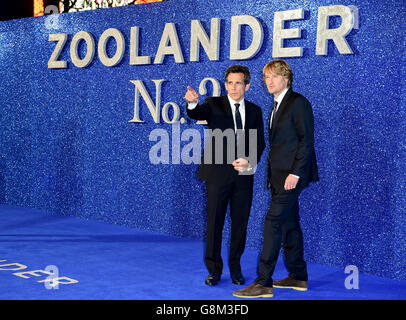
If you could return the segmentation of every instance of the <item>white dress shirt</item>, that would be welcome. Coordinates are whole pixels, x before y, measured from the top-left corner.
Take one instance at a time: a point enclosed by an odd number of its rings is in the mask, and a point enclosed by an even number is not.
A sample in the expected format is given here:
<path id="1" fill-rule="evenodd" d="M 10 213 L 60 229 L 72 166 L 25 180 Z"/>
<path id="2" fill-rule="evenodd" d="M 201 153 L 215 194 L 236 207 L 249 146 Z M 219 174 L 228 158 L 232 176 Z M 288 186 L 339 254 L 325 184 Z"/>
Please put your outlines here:
<path id="1" fill-rule="evenodd" d="M 231 108 L 234 122 L 234 127 L 235 131 L 237 129 L 235 116 L 236 106 L 235 108 L 235 103 L 240 103 L 239 110 L 241 117 L 242 123 L 242 127 L 244 130 L 245 126 L 245 102 L 243 98 L 240 102 L 235 102 L 228 94 L 227 96 L 230 103 Z M 199 103 L 188 103 L 188 104 L 187 108 L 190 110 L 194 109 L 197 105 Z"/>
<path id="2" fill-rule="evenodd" d="M 245 102 L 243 98 L 240 102 L 238 102 L 234 101 L 228 94 L 227 96 L 229 100 L 232 111 L 233 118 L 234 122 L 234 127 L 235 131 L 237 130 L 236 119 L 235 115 L 236 111 L 236 107 L 235 104 L 238 103 L 239 103 L 239 110 L 242 122 L 242 128 L 244 131 L 245 125 Z"/>

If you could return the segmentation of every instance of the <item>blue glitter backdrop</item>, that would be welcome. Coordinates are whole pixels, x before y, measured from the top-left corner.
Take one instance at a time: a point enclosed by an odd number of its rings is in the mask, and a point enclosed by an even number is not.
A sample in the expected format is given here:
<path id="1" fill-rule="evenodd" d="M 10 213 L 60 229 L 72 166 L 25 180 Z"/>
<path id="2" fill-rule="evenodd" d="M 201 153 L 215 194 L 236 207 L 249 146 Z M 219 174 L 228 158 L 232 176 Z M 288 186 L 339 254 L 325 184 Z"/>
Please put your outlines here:
<path id="1" fill-rule="evenodd" d="M 144 101 L 140 98 L 140 117 L 145 123 L 129 122 L 134 116 L 135 85 L 129 80 L 142 80 L 154 102 L 156 94 L 153 80 L 164 79 L 161 89 L 161 107 L 169 101 L 180 105 L 181 116 L 186 118 L 183 99 L 187 84 L 197 88 L 202 78 L 211 77 L 223 82 L 223 71 L 231 64 L 240 63 L 248 66 L 252 73 L 252 83 L 246 97 L 262 107 L 265 119 L 269 113 L 272 101 L 262 81 L 262 68 L 272 57 L 273 12 L 301 8 L 305 10 L 304 19 L 287 22 L 285 28 L 301 28 L 301 39 L 284 41 L 287 47 L 302 46 L 303 57 L 286 59 L 294 71 L 293 88 L 307 97 L 312 102 L 315 119 L 315 139 L 321 180 L 304 191 L 301 197 L 301 218 L 305 242 L 305 258 L 310 262 L 342 267 L 355 264 L 360 271 L 387 277 L 406 280 L 406 172 L 405 39 L 404 35 L 405 7 L 403 1 L 312 1 L 257 1 L 169 0 L 158 3 L 59 15 L 50 29 L 50 17 L 32 18 L 0 22 L 0 126 L 0 203 L 37 208 L 60 214 L 92 219 L 185 237 L 205 238 L 205 186 L 196 177 L 197 165 L 175 164 L 152 165 L 149 160 L 149 151 L 156 142 L 148 139 L 152 129 L 162 128 L 172 137 L 171 125 L 163 121 L 155 123 Z M 318 7 L 337 4 L 357 6 L 359 13 L 359 26 L 345 37 L 355 54 L 347 55 L 340 54 L 333 42 L 329 40 L 328 55 L 315 55 Z M 109 28 L 116 28 L 124 34 L 125 54 L 120 63 L 113 67 L 105 67 L 98 58 L 97 50 L 91 63 L 84 69 L 73 65 L 69 51 L 73 36 L 80 31 L 88 31 L 93 35 L 96 45 L 102 33 Z M 251 60 L 229 61 L 231 17 L 244 14 L 256 17 L 263 25 L 264 37 L 260 51 Z M 130 28 L 138 25 L 140 33 L 139 45 L 140 55 L 150 55 L 153 62 L 165 24 L 171 22 L 175 24 L 185 62 L 176 64 L 172 55 L 166 56 L 162 64 L 130 65 Z M 198 18 L 209 34 L 211 18 L 221 18 L 219 61 L 210 61 L 202 49 L 199 62 L 189 62 L 191 20 Z M 262 244 L 263 222 L 271 198 L 265 187 L 266 154 L 262 159 L 256 175 L 254 202 L 248 230 L 247 246 L 259 250 Z M 57 42 L 47 41 L 50 33 L 67 33 L 68 39 L 59 59 L 68 61 L 67 69 L 50 69 L 46 66 Z M 249 30 L 242 30 L 241 47 L 248 45 L 252 36 Z M 202 126 L 188 119 L 180 129 L 196 128 L 202 132 Z M 110 55 L 115 52 L 115 41 L 108 41 L 107 51 Z M 225 226 L 224 241 L 229 240 L 229 220 Z M 338 19 L 331 19 L 330 28 L 336 27 L 342 22 Z M 79 56 L 84 57 L 86 46 L 79 45 Z"/>

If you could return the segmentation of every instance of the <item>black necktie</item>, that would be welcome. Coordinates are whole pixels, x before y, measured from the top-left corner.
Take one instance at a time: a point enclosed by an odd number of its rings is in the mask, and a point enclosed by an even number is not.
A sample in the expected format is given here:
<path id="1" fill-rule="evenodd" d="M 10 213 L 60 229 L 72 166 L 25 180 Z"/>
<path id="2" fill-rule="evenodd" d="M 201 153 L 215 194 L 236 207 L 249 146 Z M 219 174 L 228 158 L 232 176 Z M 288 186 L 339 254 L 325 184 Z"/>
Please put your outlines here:
<path id="1" fill-rule="evenodd" d="M 276 101 L 275 100 L 273 107 L 271 117 L 271 129 L 273 125 L 274 124 L 275 116 L 276 115 L 278 102 Z"/>
<path id="2" fill-rule="evenodd" d="M 238 129 L 236 130 L 244 128 L 242 126 L 242 121 L 241 116 L 239 110 L 239 108 L 240 104 L 238 103 L 235 104 L 236 109 L 235 111 L 236 127 Z"/>

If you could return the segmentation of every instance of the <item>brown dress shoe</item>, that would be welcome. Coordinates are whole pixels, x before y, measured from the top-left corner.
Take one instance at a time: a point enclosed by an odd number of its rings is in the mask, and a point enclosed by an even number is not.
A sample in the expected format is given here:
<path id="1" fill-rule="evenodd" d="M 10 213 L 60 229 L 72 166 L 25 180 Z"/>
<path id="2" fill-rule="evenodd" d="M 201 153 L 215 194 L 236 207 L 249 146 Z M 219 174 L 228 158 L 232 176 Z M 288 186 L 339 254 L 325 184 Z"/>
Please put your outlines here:
<path id="1" fill-rule="evenodd" d="M 234 296 L 244 298 L 252 298 L 265 297 L 272 298 L 273 296 L 273 288 L 271 287 L 266 287 L 260 284 L 254 282 L 254 283 L 247 287 L 243 289 L 232 292 Z"/>
<path id="2" fill-rule="evenodd" d="M 308 289 L 308 282 L 306 281 L 296 280 L 292 278 L 288 277 L 287 278 L 280 280 L 273 281 L 273 286 L 277 288 L 288 288 L 301 291 L 307 291 Z"/>

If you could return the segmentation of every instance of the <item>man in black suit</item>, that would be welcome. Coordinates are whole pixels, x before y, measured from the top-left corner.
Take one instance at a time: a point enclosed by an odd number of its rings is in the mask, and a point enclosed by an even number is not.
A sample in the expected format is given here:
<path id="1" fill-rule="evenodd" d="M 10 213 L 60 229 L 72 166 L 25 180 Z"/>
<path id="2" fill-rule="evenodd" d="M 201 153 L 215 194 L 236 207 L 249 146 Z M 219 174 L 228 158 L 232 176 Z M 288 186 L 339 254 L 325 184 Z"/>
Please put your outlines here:
<path id="1" fill-rule="evenodd" d="M 222 233 L 228 204 L 230 204 L 231 230 L 231 238 L 229 256 L 229 266 L 232 282 L 240 285 L 246 283 L 241 271 L 240 259 L 244 251 L 246 239 L 247 228 L 253 194 L 254 173 L 265 146 L 262 111 L 260 107 L 244 99 L 245 93 L 250 88 L 250 74 L 248 68 L 235 64 L 227 69 L 225 75 L 225 86 L 228 94 L 220 97 L 209 97 L 202 104 L 198 104 L 198 95 L 194 89 L 189 86 L 185 98 L 188 103 L 187 113 L 190 118 L 197 120 L 206 120 L 209 131 L 209 142 L 205 149 L 203 160 L 199 168 L 198 175 L 206 183 L 207 199 L 207 223 L 205 263 L 210 275 L 205 280 L 206 285 L 215 285 L 220 281 L 223 265 L 221 255 Z"/>
<path id="2" fill-rule="evenodd" d="M 308 275 L 303 253 L 303 237 L 300 225 L 298 199 L 301 192 L 310 182 L 318 181 L 318 173 L 314 145 L 314 124 L 312 108 L 308 100 L 298 93 L 292 91 L 291 86 L 293 75 L 289 66 L 284 60 L 274 60 L 267 64 L 263 70 L 264 80 L 268 90 L 274 97 L 274 106 L 270 116 L 269 131 L 270 150 L 268 164 L 268 186 L 272 193 L 272 201 L 266 217 L 264 229 L 264 242 L 258 270 L 258 276 L 255 282 L 246 288 L 233 292 L 234 296 L 249 298 L 273 296 L 273 287 L 288 288 L 305 291 L 308 287 Z M 273 281 L 272 277 L 280 250 L 282 243 L 285 257 L 285 264 L 289 272 L 289 276 L 283 280 Z"/>

